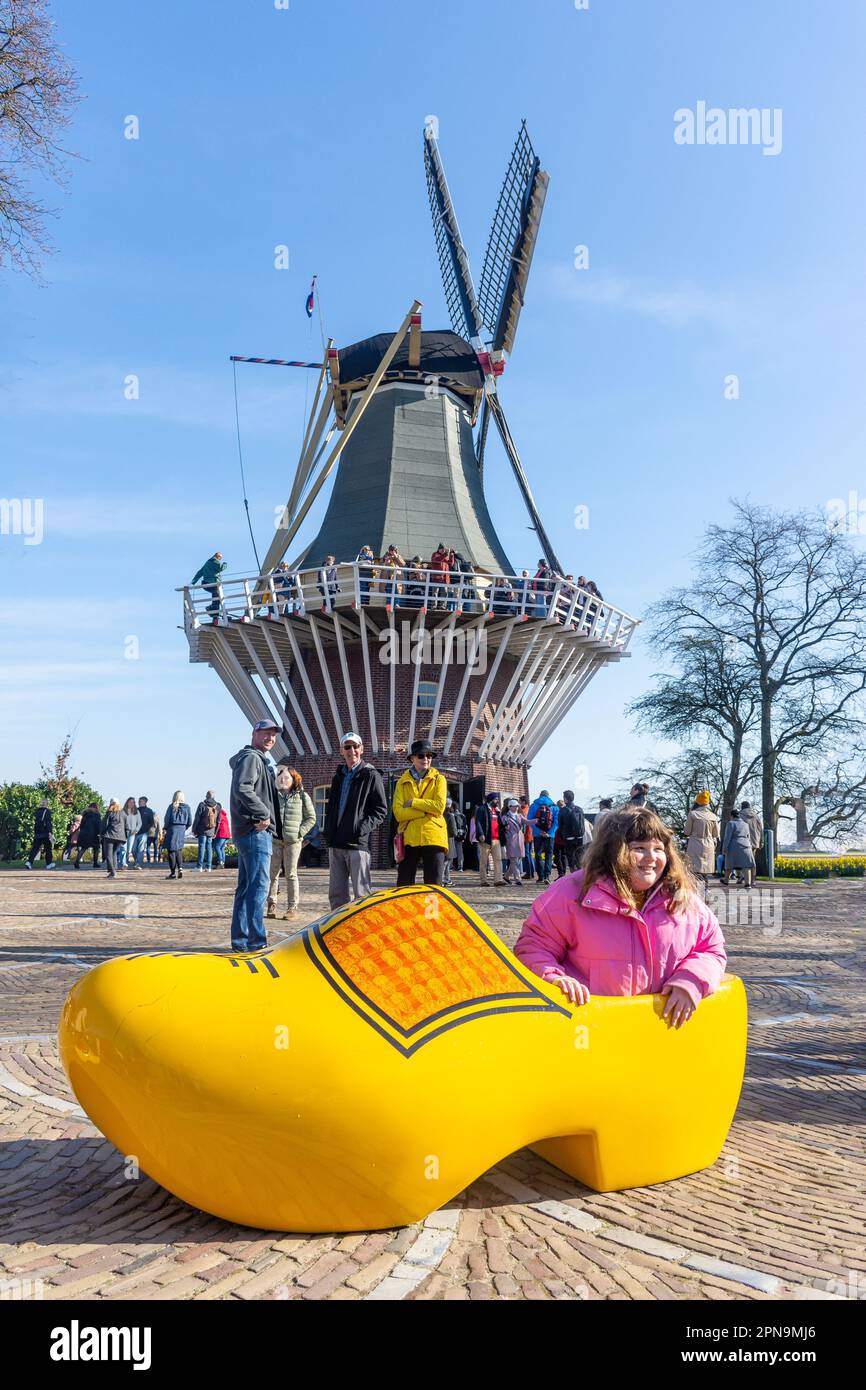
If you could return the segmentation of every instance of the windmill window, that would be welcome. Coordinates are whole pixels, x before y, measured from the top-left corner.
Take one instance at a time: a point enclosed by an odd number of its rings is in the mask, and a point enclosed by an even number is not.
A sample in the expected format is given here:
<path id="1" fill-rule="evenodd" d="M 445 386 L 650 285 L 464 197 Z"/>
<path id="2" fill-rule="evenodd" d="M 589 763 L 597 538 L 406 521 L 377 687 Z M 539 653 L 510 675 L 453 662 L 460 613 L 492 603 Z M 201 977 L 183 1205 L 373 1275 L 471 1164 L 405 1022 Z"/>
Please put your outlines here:
<path id="1" fill-rule="evenodd" d="M 312 798 L 319 828 L 322 829 L 324 825 L 330 789 L 330 784 L 324 784 L 313 788 Z"/>
<path id="2" fill-rule="evenodd" d="M 437 686 L 436 682 L 426 681 L 421 681 L 418 688 L 417 707 L 420 710 L 433 710 L 436 702 Z"/>

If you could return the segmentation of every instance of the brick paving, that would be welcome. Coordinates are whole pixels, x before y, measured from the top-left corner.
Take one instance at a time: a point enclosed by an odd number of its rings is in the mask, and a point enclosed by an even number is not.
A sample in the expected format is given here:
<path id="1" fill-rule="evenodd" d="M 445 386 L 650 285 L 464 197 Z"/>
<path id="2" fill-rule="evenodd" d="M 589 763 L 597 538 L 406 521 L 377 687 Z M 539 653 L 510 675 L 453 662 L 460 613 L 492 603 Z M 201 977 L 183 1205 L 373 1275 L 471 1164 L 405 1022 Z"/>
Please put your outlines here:
<path id="1" fill-rule="evenodd" d="M 864 882 L 781 883 L 768 922 L 726 926 L 732 969 L 746 981 L 750 1005 L 750 1048 L 743 1096 L 723 1155 L 712 1169 L 674 1182 L 620 1193 L 594 1194 L 526 1150 L 506 1158 L 448 1206 L 412 1228 L 366 1234 L 309 1236 L 241 1229 L 184 1205 L 145 1176 L 127 1173 L 124 1159 L 81 1113 L 59 1066 L 55 1029 L 64 994 L 83 971 L 114 954 L 134 950 L 226 948 L 233 874 L 186 874 L 182 883 L 166 883 L 163 869 L 124 874 L 112 883 L 101 872 L 54 870 L 0 874 L 0 1297 L 62 1299 L 617 1300 L 848 1298 L 866 1297 L 864 1197 Z M 509 944 L 513 944 L 533 888 L 482 890 L 469 873 L 456 886 Z M 310 921 L 326 909 L 324 873 L 302 873 L 303 912 Z M 729 921 L 736 918 L 734 898 L 722 902 Z"/>

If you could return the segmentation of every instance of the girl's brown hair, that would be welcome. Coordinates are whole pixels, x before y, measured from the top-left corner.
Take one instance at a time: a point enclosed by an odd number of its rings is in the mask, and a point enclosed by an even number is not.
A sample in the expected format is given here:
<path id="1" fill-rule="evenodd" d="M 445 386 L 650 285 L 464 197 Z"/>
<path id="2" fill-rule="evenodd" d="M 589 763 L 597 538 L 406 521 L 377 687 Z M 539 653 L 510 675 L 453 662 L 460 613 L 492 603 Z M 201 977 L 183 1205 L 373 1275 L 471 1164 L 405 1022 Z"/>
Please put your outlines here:
<path id="1" fill-rule="evenodd" d="M 660 882 L 671 909 L 680 911 L 685 909 L 696 894 L 695 882 L 678 849 L 673 830 L 655 813 L 644 807 L 628 805 L 605 815 L 583 858 L 583 889 L 587 890 L 603 877 L 612 879 L 621 898 L 634 907 L 638 906 L 630 884 L 630 865 L 629 846 L 635 842 L 654 839 L 662 843 L 667 861 Z"/>
<path id="2" fill-rule="evenodd" d="M 109 804 L 107 808 L 107 812 L 119 812 L 121 809 L 119 802 L 115 799 L 112 799 Z"/>

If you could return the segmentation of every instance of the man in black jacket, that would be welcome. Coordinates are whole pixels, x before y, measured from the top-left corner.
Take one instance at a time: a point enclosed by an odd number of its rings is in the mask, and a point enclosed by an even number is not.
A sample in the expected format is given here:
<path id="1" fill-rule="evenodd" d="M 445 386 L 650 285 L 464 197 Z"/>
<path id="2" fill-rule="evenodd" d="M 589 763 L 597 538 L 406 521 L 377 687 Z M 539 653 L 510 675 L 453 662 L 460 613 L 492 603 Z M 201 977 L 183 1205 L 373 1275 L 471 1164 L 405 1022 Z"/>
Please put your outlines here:
<path id="1" fill-rule="evenodd" d="M 273 720 L 264 720 L 254 724 L 250 743 L 228 760 L 232 771 L 230 814 L 232 837 L 238 851 L 238 878 L 232 914 L 231 937 L 233 949 L 243 952 L 255 951 L 268 946 L 264 925 L 264 910 L 270 882 L 270 865 L 273 835 L 282 838 L 273 769 L 266 755 L 274 746 L 280 727 Z"/>
<path id="2" fill-rule="evenodd" d="M 369 840 L 371 832 L 385 821 L 388 809 L 381 773 L 363 761 L 363 742 L 357 733 L 349 731 L 340 739 L 344 763 L 335 773 L 331 784 L 322 835 L 328 845 L 330 870 L 329 899 L 331 908 L 336 909 L 373 893 L 370 871 L 371 859 Z"/>
<path id="3" fill-rule="evenodd" d="M 563 793 L 564 804 L 560 810 L 558 820 L 558 828 L 561 838 L 563 853 L 568 873 L 574 873 L 579 866 L 584 844 L 585 824 L 583 809 L 575 803 L 574 792 L 566 789 Z"/>
<path id="4" fill-rule="evenodd" d="M 53 847 L 54 843 L 53 826 L 53 816 L 48 799 L 42 799 L 35 814 L 33 843 L 25 866 L 31 870 L 40 851 L 44 851 L 46 868 L 50 869 L 54 867 L 53 860 Z"/>

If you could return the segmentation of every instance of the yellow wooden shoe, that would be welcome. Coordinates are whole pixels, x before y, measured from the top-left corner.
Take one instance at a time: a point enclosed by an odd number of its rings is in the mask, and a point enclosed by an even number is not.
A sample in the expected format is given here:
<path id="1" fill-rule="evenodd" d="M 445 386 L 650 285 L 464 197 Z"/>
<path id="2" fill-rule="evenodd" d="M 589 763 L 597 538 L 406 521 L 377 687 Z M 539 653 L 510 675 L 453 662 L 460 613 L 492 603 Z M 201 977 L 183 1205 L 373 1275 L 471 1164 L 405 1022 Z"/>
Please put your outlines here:
<path id="1" fill-rule="evenodd" d="M 61 1057 L 76 1097 L 101 1131 L 157 1182 L 196 1207 L 237 1223 L 268 1229 L 316 1232 L 390 1227 L 422 1220 L 501 1158 L 528 1144 L 567 1173 L 599 1191 L 659 1182 L 696 1171 L 716 1161 L 737 1105 L 745 1059 L 746 1005 L 742 981 L 729 976 L 680 1031 L 662 1021 L 662 997 L 598 998 L 578 1009 L 525 968 L 463 901 L 447 890 L 419 886 L 378 894 L 315 923 L 285 945 L 253 955 L 165 953 L 118 958 L 94 968 L 73 987 L 59 1024 Z"/>

